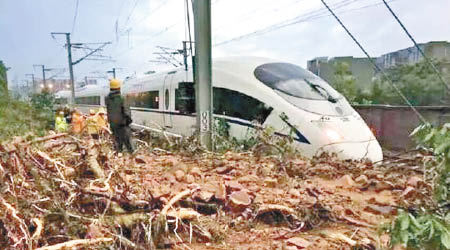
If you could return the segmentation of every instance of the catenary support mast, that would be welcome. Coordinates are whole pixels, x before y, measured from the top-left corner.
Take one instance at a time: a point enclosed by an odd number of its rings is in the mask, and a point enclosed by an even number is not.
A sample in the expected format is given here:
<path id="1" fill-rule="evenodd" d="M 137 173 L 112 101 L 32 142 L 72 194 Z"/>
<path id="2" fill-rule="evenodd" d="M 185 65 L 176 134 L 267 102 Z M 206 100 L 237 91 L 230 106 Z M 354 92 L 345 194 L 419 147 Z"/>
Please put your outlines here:
<path id="1" fill-rule="evenodd" d="M 196 90 L 197 125 L 201 144 L 211 150 L 213 147 L 212 139 L 213 121 L 212 113 L 213 105 L 212 70 L 212 63 L 211 52 L 212 48 L 211 39 L 211 0 L 194 0 L 193 4 L 194 14 L 195 42 L 195 53 L 194 78 Z"/>

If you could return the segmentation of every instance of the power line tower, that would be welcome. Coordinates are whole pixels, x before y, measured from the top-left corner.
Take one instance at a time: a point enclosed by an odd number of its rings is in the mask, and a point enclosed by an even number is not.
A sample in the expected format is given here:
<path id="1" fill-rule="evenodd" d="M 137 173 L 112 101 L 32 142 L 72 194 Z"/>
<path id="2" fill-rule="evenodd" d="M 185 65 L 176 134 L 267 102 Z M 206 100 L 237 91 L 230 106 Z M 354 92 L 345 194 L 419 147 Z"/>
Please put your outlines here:
<path id="1" fill-rule="evenodd" d="M 212 75 L 212 63 L 211 52 L 212 48 L 211 39 L 211 0 L 194 0 L 193 4 L 194 14 L 195 44 L 194 77 L 196 92 L 197 126 L 199 130 L 200 140 L 203 146 L 204 146 L 211 150 L 213 148 L 212 135 L 213 116 L 212 118 L 213 100 Z"/>
<path id="2" fill-rule="evenodd" d="M 96 57 L 91 60 L 107 60 L 104 58 L 109 58 L 101 55 L 93 55 L 100 51 L 107 45 L 112 42 L 90 43 L 71 43 L 70 37 L 70 33 L 64 32 L 52 32 L 51 34 L 52 36 L 57 35 L 66 35 L 66 44 L 68 55 L 68 60 L 70 77 L 71 93 L 72 98 L 71 99 L 72 104 L 74 104 L 75 96 L 75 86 L 74 79 L 73 66 L 77 64 L 91 56 Z M 85 50 L 86 52 L 85 56 L 75 61 L 72 60 L 72 48 L 81 49 Z M 87 44 L 94 44 L 99 45 L 95 48 L 90 48 Z"/>

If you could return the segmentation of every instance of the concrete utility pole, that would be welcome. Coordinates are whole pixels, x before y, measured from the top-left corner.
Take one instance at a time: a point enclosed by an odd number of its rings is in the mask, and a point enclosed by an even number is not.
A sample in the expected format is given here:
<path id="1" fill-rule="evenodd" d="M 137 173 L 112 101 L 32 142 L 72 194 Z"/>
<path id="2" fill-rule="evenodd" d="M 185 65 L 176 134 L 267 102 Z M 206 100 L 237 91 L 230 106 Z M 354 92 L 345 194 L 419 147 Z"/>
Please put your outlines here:
<path id="1" fill-rule="evenodd" d="M 71 43 L 70 38 L 70 33 L 64 32 L 52 32 L 51 34 L 52 36 L 57 35 L 65 35 L 66 37 L 66 43 L 68 55 L 68 60 L 70 76 L 71 94 L 71 104 L 73 105 L 75 101 L 75 86 L 73 70 L 73 65 L 75 65 L 79 63 L 83 60 L 95 53 L 99 51 L 105 46 L 111 43 L 104 43 L 99 47 L 90 51 L 88 54 L 74 62 L 72 60 L 72 46 L 74 46 L 74 48 L 82 48 L 83 43 Z"/>
<path id="2" fill-rule="evenodd" d="M 212 48 L 211 39 L 211 0 L 194 0 L 193 4 L 194 14 L 195 44 L 194 77 L 195 85 L 197 117 L 197 126 L 199 130 L 200 141 L 202 145 L 211 150 L 213 146 L 212 138 L 213 120 L 212 112 L 213 108 L 212 68 L 212 63 L 211 52 Z"/>
<path id="3" fill-rule="evenodd" d="M 116 78 L 116 71 L 118 68 L 113 67 L 112 70 L 106 72 L 108 73 L 112 73 L 113 74 L 113 78 Z"/>
<path id="4" fill-rule="evenodd" d="M 45 65 L 32 65 L 35 67 L 41 67 L 42 71 L 43 87 L 44 88 L 46 88 L 47 87 L 46 82 L 46 77 L 45 72 L 50 71 L 53 69 L 45 68 Z"/>
<path id="5" fill-rule="evenodd" d="M 33 93 L 37 93 L 37 87 L 35 81 L 34 75 L 32 72 L 31 74 L 27 74 L 24 76 L 31 76 L 32 79 L 32 83 Z"/>
<path id="6" fill-rule="evenodd" d="M 74 104 L 75 96 L 75 91 L 74 78 L 73 69 L 72 54 L 71 49 L 72 51 L 72 44 L 70 40 L 70 33 L 64 32 L 52 32 L 51 35 L 65 35 L 66 37 L 66 44 L 68 55 L 68 61 L 70 78 L 71 98 L 71 104 Z"/>

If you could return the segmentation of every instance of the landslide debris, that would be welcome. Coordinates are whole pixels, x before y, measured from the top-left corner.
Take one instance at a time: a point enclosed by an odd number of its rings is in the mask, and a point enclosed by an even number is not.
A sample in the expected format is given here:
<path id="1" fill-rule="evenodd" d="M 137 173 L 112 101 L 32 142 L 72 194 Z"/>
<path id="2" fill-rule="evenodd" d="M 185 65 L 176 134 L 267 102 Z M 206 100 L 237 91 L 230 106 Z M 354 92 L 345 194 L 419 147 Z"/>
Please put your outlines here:
<path id="1" fill-rule="evenodd" d="M 4 249 L 77 249 L 154 249 L 158 248 L 181 249 L 376 249 L 389 247 L 389 235 L 377 233 L 381 225 L 392 221 L 398 208 L 414 209 L 420 206 L 433 206 L 432 191 L 422 164 L 422 159 L 429 156 L 416 152 L 376 164 L 364 162 L 340 161 L 325 155 L 310 161 L 299 157 L 280 157 L 251 152 L 217 154 L 209 152 L 179 153 L 143 146 L 133 155 L 114 153 L 108 140 L 95 141 L 82 139 L 65 134 L 55 134 L 29 141 L 18 138 L 0 145 L 0 246 Z"/>

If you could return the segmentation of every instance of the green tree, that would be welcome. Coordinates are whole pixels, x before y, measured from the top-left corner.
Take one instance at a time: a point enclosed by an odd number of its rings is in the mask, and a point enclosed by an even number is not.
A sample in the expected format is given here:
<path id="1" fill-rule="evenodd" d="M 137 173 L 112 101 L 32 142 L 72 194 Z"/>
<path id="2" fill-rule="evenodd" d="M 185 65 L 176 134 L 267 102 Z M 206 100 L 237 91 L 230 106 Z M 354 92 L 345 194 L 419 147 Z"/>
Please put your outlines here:
<path id="1" fill-rule="evenodd" d="M 358 98 L 357 93 L 358 95 L 358 91 L 355 84 L 356 82 L 356 78 L 355 78 L 350 70 L 350 66 L 347 63 L 343 62 L 338 62 L 334 64 L 334 72 L 333 87 L 339 92 L 346 97 L 346 98 L 350 103 L 354 103 Z"/>
<path id="2" fill-rule="evenodd" d="M 386 74 L 392 79 L 393 85 L 394 83 L 414 106 L 443 105 L 445 102 L 445 88 L 432 68 L 424 61 L 420 61 L 419 63 L 413 64 L 398 65 L 387 70 Z M 373 87 L 371 93 L 371 98 L 374 103 L 378 103 L 396 105 L 405 105 L 404 101 L 388 83 L 386 77 L 381 77 Z M 434 62 L 437 68 L 441 68 L 441 62 Z"/>
<path id="3" fill-rule="evenodd" d="M 0 98 L 1 98 L 6 95 L 7 95 L 7 78 L 6 71 L 7 71 L 5 66 L 1 60 L 0 61 Z"/>

